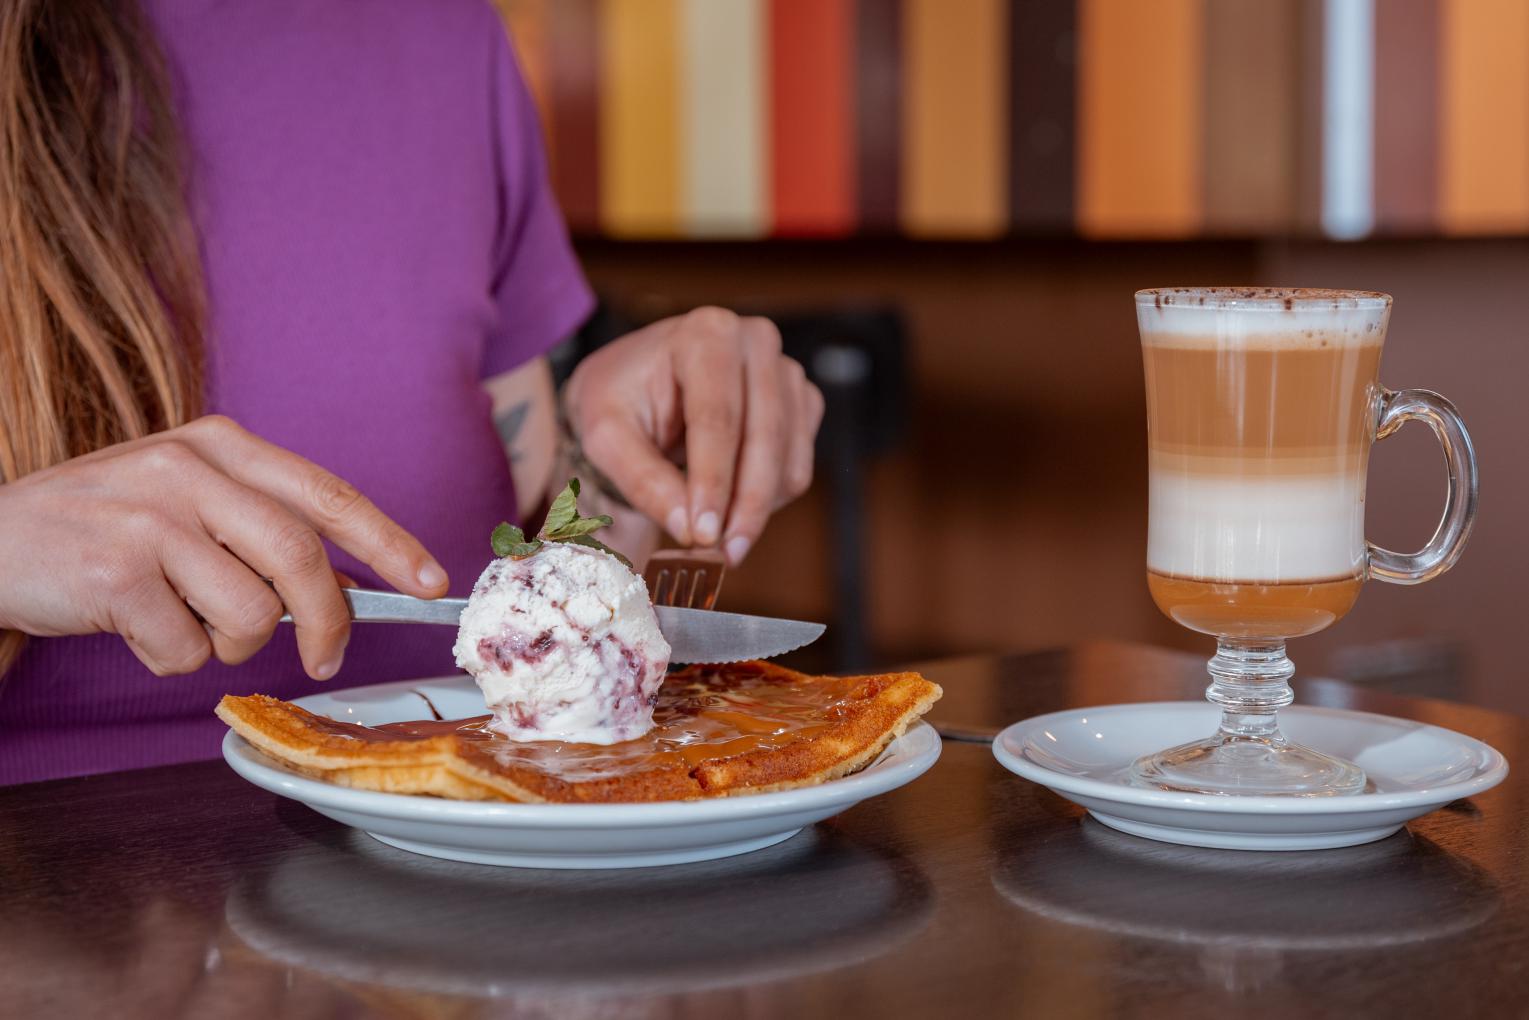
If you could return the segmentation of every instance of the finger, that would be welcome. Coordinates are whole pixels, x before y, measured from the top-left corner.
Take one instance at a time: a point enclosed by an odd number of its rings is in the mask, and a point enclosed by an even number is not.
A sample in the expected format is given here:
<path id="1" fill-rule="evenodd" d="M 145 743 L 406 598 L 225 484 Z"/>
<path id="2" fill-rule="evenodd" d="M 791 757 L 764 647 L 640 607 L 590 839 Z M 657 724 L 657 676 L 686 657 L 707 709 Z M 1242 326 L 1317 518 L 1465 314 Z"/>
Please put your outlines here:
<path id="1" fill-rule="evenodd" d="M 788 419 L 794 408 L 794 393 L 782 385 L 778 336 L 772 324 L 768 328 L 752 327 L 745 338 L 745 421 L 732 502 L 729 511 L 724 547 L 729 560 L 735 565 L 740 564 L 764 527 L 779 494 L 786 451 Z"/>
<path id="2" fill-rule="evenodd" d="M 739 339 L 740 325 L 736 316 L 720 309 L 704 308 L 688 314 L 680 325 L 697 341 L 686 345 L 676 357 L 676 375 L 684 416 L 691 538 L 694 544 L 708 546 L 717 543 L 732 492 L 743 424 L 744 387 L 743 352 Z"/>
<path id="3" fill-rule="evenodd" d="M 446 572 L 415 537 L 385 515 L 351 484 L 298 455 L 261 440 L 228 419 L 210 415 L 181 431 L 203 457 L 230 477 L 281 502 L 310 525 L 312 529 L 373 568 L 387 582 L 402 592 L 428 598 L 444 595 L 448 584 Z"/>
<path id="4" fill-rule="evenodd" d="M 248 565 L 202 533 L 187 534 L 172 538 L 161 556 L 166 578 L 179 595 L 204 622 L 214 655 L 225 664 L 236 665 L 247 660 L 269 640 L 284 610 L 280 597 Z"/>
<path id="5" fill-rule="evenodd" d="M 294 622 L 298 647 L 306 672 L 315 679 L 326 680 L 338 672 L 349 635 L 350 615 L 321 539 L 311 526 L 273 498 L 210 469 L 197 485 L 196 512 L 207 533 L 261 576 L 269 579 Z"/>
<path id="6" fill-rule="evenodd" d="M 661 523 L 675 540 L 683 545 L 690 543 L 691 537 L 685 480 L 679 469 L 662 455 L 636 423 L 619 416 L 605 417 L 579 440 L 584 454 L 612 483 L 632 506 L 651 520 Z"/>
<path id="7" fill-rule="evenodd" d="M 816 437 L 824 412 L 824 400 L 818 388 L 806 378 L 800 366 L 795 361 L 788 361 L 785 373 L 794 391 L 796 411 L 791 426 L 782 481 L 782 491 L 778 499 L 777 508 L 801 496 L 810 488 L 814 471 Z"/>
<path id="8" fill-rule="evenodd" d="M 111 627 L 120 634 L 138 659 L 159 677 L 193 672 L 205 663 L 211 652 L 210 640 L 206 632 L 163 575 L 156 573 L 146 576 L 129 590 L 113 598 L 111 610 Z"/>

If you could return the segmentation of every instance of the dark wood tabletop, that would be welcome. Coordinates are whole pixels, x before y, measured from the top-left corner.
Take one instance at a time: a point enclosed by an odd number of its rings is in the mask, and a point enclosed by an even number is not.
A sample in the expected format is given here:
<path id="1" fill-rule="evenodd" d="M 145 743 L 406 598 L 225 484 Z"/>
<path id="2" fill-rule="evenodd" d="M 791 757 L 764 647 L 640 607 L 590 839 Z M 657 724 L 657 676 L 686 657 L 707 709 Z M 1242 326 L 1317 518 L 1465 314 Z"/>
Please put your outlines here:
<path id="1" fill-rule="evenodd" d="M 242 781 L 219 761 L 0 789 L 0 1015 L 23 1017 L 497 1017 L 598 1018 L 1042 1016 L 1051 1017 L 1529 1017 L 1529 783 L 1517 772 L 1495 790 L 1431 814 L 1378 844 L 1340 850 L 1280 854 L 1189 849 L 1139 839 L 1104 828 L 1058 797 L 1001 769 L 983 743 L 946 741 L 941 761 L 922 779 L 765 850 L 729 860 L 665 868 L 598 872 L 529 871 L 450 863 L 400 852 Z M 924 667 L 947 691 L 936 718 L 974 731 L 1066 706 L 1200 696 L 1203 661 L 1149 648 L 1089 643 L 1066 651 L 945 661 Z M 1492 743 L 1514 763 L 1529 761 L 1529 722 L 1482 710 L 1314 681 L 1298 685 L 1299 701 L 1382 711 L 1453 728 Z"/>

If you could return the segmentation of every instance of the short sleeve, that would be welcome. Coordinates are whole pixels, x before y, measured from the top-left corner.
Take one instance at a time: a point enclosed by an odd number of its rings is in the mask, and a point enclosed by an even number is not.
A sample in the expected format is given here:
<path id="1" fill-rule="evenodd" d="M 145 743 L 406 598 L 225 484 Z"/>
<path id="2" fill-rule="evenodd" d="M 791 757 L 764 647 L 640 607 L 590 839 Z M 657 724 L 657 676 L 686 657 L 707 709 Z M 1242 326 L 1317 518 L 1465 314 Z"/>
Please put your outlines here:
<path id="1" fill-rule="evenodd" d="M 500 322 L 485 344 L 480 374 L 486 378 L 517 368 L 545 352 L 576 331 L 593 310 L 594 298 L 572 248 L 564 220 L 551 189 L 538 115 L 504 32 L 500 30 L 495 51 L 492 105 L 498 166 L 499 218 L 492 287 Z"/>

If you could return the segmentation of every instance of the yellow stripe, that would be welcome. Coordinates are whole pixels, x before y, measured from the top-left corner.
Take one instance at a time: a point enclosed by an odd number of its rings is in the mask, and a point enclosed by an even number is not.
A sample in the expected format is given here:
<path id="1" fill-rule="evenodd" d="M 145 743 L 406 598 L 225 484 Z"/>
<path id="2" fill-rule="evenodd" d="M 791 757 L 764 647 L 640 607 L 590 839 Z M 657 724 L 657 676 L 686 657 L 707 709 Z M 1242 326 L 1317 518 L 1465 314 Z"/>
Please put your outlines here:
<path id="1" fill-rule="evenodd" d="M 903 226 L 910 234 L 928 236 L 990 236 L 1004 232 L 1008 219 L 1008 4 L 1003 0 L 905 0 L 903 33 L 904 102 L 902 116 Z"/>
<path id="2" fill-rule="evenodd" d="M 1079 0 L 1078 215 L 1080 229 L 1086 234 L 1112 236 L 1174 236 L 1192 234 L 1201 225 L 1203 14 L 1200 0 Z"/>
<path id="3" fill-rule="evenodd" d="M 677 233 L 680 206 L 679 163 L 681 148 L 678 112 L 679 20 L 678 0 L 602 0 L 600 101 L 599 105 L 601 161 L 600 212 L 604 231 L 614 236 L 669 236 Z"/>
<path id="4" fill-rule="evenodd" d="M 1495 233 L 1519 231 L 1529 227 L 1529 4 L 1522 0 L 1443 0 L 1441 9 L 1440 126 L 1440 221 L 1447 233 Z"/>

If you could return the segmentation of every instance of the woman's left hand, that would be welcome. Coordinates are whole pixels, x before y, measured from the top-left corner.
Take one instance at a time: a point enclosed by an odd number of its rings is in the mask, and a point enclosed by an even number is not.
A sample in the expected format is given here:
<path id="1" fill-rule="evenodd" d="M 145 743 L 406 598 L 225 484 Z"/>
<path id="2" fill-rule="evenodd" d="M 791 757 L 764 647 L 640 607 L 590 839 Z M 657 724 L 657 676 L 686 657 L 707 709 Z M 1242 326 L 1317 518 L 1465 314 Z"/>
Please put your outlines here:
<path id="1" fill-rule="evenodd" d="M 731 563 L 741 562 L 773 511 L 804 493 L 812 480 L 814 440 L 824 411 L 823 397 L 798 363 L 782 354 L 779 331 L 768 319 L 739 316 L 722 308 L 704 307 L 632 332 L 582 360 L 564 389 L 564 411 L 590 462 L 609 478 L 631 504 L 685 545 L 721 545 Z"/>

